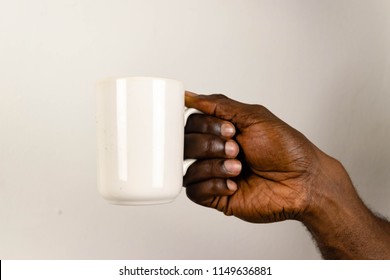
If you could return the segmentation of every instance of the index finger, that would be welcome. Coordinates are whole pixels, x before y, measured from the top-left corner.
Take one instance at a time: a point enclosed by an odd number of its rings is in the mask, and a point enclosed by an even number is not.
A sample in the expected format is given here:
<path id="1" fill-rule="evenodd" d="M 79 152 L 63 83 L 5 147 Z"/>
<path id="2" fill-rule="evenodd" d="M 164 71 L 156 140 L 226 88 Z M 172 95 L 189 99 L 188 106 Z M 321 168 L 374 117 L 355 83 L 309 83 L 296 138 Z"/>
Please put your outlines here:
<path id="1" fill-rule="evenodd" d="M 187 123 L 185 129 L 185 133 L 196 133 L 211 134 L 224 137 L 229 138 L 233 137 L 236 131 L 234 125 L 228 121 L 222 120 L 218 118 L 209 115 L 203 114 L 193 114 L 188 118 Z"/>
<path id="2" fill-rule="evenodd" d="M 185 103 L 186 107 L 196 108 L 206 114 L 214 116 L 218 118 L 233 122 L 237 111 L 242 110 L 242 108 L 245 104 L 239 102 L 231 99 L 221 94 L 203 95 L 199 95 L 192 92 L 186 91 L 185 94 Z"/>

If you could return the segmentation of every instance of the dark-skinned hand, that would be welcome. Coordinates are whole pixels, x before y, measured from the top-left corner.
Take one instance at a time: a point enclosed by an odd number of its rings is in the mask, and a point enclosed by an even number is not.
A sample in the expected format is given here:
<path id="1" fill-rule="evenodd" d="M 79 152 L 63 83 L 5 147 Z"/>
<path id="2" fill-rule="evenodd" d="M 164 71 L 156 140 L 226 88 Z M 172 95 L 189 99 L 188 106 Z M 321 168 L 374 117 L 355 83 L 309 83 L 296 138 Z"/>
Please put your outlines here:
<path id="1" fill-rule="evenodd" d="M 271 222 L 297 218 L 304 212 L 310 203 L 311 191 L 309 187 L 317 177 L 317 148 L 300 133 L 279 119 L 263 106 L 243 104 L 220 95 L 196 95 L 186 92 L 186 106 L 203 111 L 206 115 L 194 115 L 189 118 L 186 128 L 185 143 L 185 157 L 202 159 L 191 166 L 184 178 L 187 194 L 190 199 L 201 205 L 215 208 L 223 212 L 227 215 L 233 215 L 244 220 L 252 222 Z M 235 158 L 239 151 L 238 159 L 228 159 Z"/>

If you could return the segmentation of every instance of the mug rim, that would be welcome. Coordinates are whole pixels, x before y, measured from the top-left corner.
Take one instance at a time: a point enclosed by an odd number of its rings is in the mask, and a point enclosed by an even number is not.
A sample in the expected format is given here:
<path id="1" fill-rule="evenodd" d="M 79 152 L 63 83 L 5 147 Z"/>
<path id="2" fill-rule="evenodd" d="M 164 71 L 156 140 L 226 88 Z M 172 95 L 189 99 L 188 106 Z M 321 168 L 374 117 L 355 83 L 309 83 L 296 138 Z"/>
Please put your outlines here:
<path id="1" fill-rule="evenodd" d="M 118 80 L 147 80 L 151 81 L 156 80 L 161 80 L 174 82 L 183 84 L 182 82 L 176 79 L 160 77 L 152 76 L 114 76 L 112 77 L 108 77 L 100 79 L 95 83 L 98 84 L 106 83 L 110 82 L 114 82 Z"/>

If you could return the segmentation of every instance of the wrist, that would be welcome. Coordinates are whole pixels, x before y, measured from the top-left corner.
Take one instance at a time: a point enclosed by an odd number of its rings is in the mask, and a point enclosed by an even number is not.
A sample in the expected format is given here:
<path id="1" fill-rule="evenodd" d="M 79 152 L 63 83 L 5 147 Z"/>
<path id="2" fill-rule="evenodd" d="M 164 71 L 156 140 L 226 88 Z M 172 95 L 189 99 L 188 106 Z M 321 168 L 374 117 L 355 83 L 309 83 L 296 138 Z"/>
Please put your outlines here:
<path id="1" fill-rule="evenodd" d="M 324 258 L 341 259 L 370 259 L 388 258 L 390 251 L 390 238 L 388 230 L 383 225 L 383 221 L 374 215 L 365 205 L 358 195 L 354 187 L 348 174 L 340 162 L 320 152 L 323 154 L 319 157 L 321 169 L 318 173 L 317 178 L 312 186 L 311 199 L 306 211 L 301 220 L 313 236 Z"/>
<path id="2" fill-rule="evenodd" d="M 304 223 L 309 225 L 314 224 L 319 220 L 323 225 L 323 220 L 331 222 L 337 222 L 337 220 L 342 220 L 341 217 L 352 215 L 356 212 L 356 208 L 362 207 L 361 202 L 354 188 L 351 180 L 348 174 L 340 162 L 320 151 L 318 153 L 317 171 L 314 173 L 316 178 L 312 181 L 310 189 L 310 202 L 306 210 L 302 220 Z"/>
<path id="3" fill-rule="evenodd" d="M 348 174 L 340 162 L 333 158 L 319 151 L 318 156 L 318 168 L 316 177 L 311 185 L 310 194 L 310 202 L 304 214 L 300 220 L 306 226 L 313 236 L 320 248 L 324 243 L 328 248 L 339 245 L 331 243 L 339 241 L 333 237 L 343 230 L 346 222 L 350 223 L 356 218 L 356 214 L 361 211 L 360 209 L 363 205 L 355 190 Z"/>

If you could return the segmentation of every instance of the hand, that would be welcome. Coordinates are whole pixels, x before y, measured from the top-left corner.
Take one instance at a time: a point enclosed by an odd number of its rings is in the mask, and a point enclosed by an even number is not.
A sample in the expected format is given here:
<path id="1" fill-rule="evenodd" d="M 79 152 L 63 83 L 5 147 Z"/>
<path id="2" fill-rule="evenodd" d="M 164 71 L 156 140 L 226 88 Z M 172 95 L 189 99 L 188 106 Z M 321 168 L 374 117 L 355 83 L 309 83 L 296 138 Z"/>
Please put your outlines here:
<path id="1" fill-rule="evenodd" d="M 206 115 L 194 115 L 189 118 L 186 129 L 185 144 L 185 157 L 203 159 L 198 161 L 190 167 L 184 179 L 187 195 L 191 200 L 204 206 L 216 208 L 228 215 L 232 215 L 250 222 L 273 222 L 288 219 L 299 219 L 308 208 L 311 202 L 312 194 L 312 187 L 315 186 L 319 171 L 318 156 L 320 152 L 305 136 L 282 121 L 261 105 L 247 105 L 227 98 L 221 95 L 213 95 L 205 96 L 186 93 L 186 106 L 195 108 L 202 111 Z M 232 133 L 221 134 L 221 126 Z M 237 159 L 228 159 L 236 156 L 240 149 Z"/>

